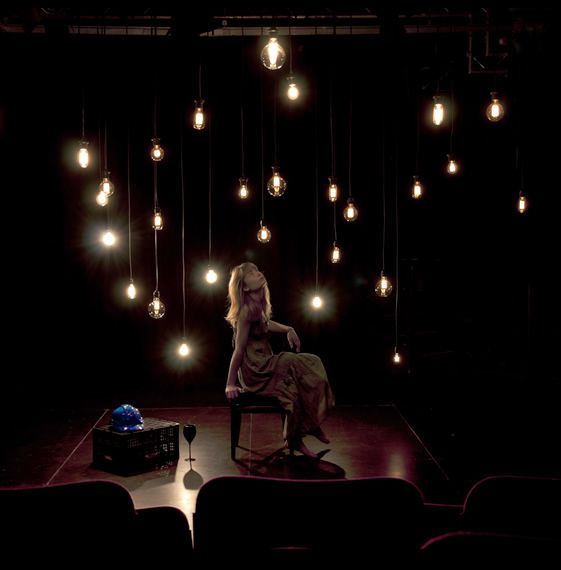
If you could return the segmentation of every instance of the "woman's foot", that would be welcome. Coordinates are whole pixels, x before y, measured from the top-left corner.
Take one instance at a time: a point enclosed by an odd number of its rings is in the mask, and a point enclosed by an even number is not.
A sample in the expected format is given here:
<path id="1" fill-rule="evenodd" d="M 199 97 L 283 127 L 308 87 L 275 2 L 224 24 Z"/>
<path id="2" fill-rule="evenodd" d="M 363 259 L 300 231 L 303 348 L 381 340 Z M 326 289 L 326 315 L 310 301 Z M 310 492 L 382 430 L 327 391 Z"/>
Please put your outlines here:
<path id="1" fill-rule="evenodd" d="M 326 444 L 330 443 L 330 440 L 325 434 L 320 426 L 309 432 L 309 434 L 315 437 L 320 441 Z"/>
<path id="2" fill-rule="evenodd" d="M 318 459 L 318 455 L 317 455 L 305 445 L 301 439 L 293 441 L 289 444 L 289 448 L 292 454 L 295 450 L 301 453 L 305 456 L 311 459 Z"/>

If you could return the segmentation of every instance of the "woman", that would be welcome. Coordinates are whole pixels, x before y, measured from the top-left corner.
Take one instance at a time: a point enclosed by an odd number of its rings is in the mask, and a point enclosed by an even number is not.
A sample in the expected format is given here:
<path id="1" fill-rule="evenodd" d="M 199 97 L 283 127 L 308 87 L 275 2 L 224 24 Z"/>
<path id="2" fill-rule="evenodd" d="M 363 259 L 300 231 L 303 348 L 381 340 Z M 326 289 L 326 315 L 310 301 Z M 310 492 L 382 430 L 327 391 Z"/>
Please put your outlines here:
<path id="1" fill-rule="evenodd" d="M 287 412 L 286 441 L 291 450 L 296 450 L 311 458 L 318 458 L 301 440 L 309 433 L 325 443 L 330 443 L 320 426 L 335 401 L 321 360 L 313 354 L 284 352 L 274 355 L 268 340 L 269 332 L 286 333 L 290 347 L 300 351 L 300 339 L 293 328 L 270 320 L 272 311 L 269 291 L 265 277 L 253 263 L 245 262 L 232 269 L 228 293 L 229 309 L 226 318 L 234 330 L 235 340 L 225 391 L 229 400 L 235 399 L 241 391 L 251 392 L 259 395 L 276 397 Z"/>

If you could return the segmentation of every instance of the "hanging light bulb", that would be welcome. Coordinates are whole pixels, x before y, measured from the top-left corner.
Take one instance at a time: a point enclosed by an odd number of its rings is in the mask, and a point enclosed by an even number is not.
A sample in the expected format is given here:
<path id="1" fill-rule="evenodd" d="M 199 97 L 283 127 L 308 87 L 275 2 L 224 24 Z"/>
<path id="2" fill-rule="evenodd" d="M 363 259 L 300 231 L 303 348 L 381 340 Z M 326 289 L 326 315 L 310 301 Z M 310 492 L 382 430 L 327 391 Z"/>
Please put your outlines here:
<path id="1" fill-rule="evenodd" d="M 201 130 L 205 128 L 205 117 L 203 107 L 204 103 L 204 99 L 199 99 L 195 101 L 195 108 L 193 124 L 193 128 L 197 130 Z"/>
<path id="2" fill-rule="evenodd" d="M 288 98 L 293 101 L 298 99 L 300 94 L 300 92 L 298 88 L 294 77 L 290 76 L 286 78 L 288 83 L 287 96 Z"/>
<path id="3" fill-rule="evenodd" d="M 318 295 L 315 295 L 312 299 L 311 304 L 314 309 L 319 309 L 323 306 L 323 302 L 322 298 Z"/>
<path id="4" fill-rule="evenodd" d="M 190 348 L 184 339 L 180 345 L 178 349 L 178 355 L 183 358 L 188 356 L 191 352 Z"/>
<path id="5" fill-rule="evenodd" d="M 336 202 L 338 198 L 338 186 L 337 186 L 335 178 L 331 177 L 329 180 L 328 197 L 329 201 L 334 202 Z"/>
<path id="6" fill-rule="evenodd" d="M 287 184 L 285 180 L 280 176 L 278 167 L 274 166 L 272 167 L 273 173 L 272 177 L 269 180 L 267 184 L 267 189 L 270 195 L 276 197 L 280 197 L 285 193 Z"/>
<path id="7" fill-rule="evenodd" d="M 164 150 L 160 144 L 160 139 L 156 137 L 152 138 L 153 145 L 150 152 L 150 157 L 154 162 L 158 162 L 162 160 L 164 156 Z"/>
<path id="8" fill-rule="evenodd" d="M 432 121 L 435 126 L 439 126 L 443 123 L 444 117 L 444 106 L 440 100 L 440 96 L 433 96 L 434 105 L 433 103 Z"/>
<path id="9" fill-rule="evenodd" d="M 343 211 L 344 219 L 349 222 L 354 222 L 357 218 L 358 214 L 358 210 L 355 205 L 352 197 L 349 197 L 347 201 L 347 205 Z"/>
<path id="10" fill-rule="evenodd" d="M 417 199 L 421 197 L 423 193 L 423 189 L 418 177 L 419 176 L 414 176 L 414 183 L 412 193 L 412 198 Z"/>
<path id="11" fill-rule="evenodd" d="M 132 300 L 136 299 L 137 293 L 136 288 L 132 280 L 131 280 L 129 285 L 127 289 L 127 297 Z"/>
<path id="12" fill-rule="evenodd" d="M 486 111 L 486 116 L 489 121 L 493 122 L 497 122 L 501 120 L 504 116 L 505 112 L 504 107 L 498 98 L 497 92 L 491 92 L 491 103 L 487 106 Z"/>
<path id="13" fill-rule="evenodd" d="M 218 276 L 216 272 L 211 268 L 209 268 L 205 276 L 207 283 L 212 284 L 216 283 Z"/>
<path id="14" fill-rule="evenodd" d="M 153 224 L 152 226 L 154 230 L 162 230 L 164 226 L 162 213 L 160 207 L 155 207 L 154 210 Z"/>
<path id="15" fill-rule="evenodd" d="M 261 222 L 261 226 L 258 232 L 257 237 L 260 243 L 267 243 L 270 241 L 271 237 L 271 233 L 269 229 L 264 225 Z"/>
<path id="16" fill-rule="evenodd" d="M 337 244 L 337 242 L 333 242 L 333 247 L 331 251 L 331 255 L 330 260 L 331 258 L 331 263 L 335 264 L 340 262 L 341 258 L 341 251 Z"/>
<path id="17" fill-rule="evenodd" d="M 284 49 L 278 41 L 275 28 L 271 28 L 269 31 L 270 37 L 267 44 L 263 49 L 261 53 L 261 60 L 263 64 L 267 69 L 274 70 L 280 69 L 286 61 L 286 54 Z"/>
<path id="18" fill-rule="evenodd" d="M 521 193 L 519 194 L 518 205 L 518 211 L 521 213 L 525 213 L 527 210 L 528 205 L 526 197 Z"/>
<path id="19" fill-rule="evenodd" d="M 99 185 L 99 190 L 105 193 L 107 197 L 111 196 L 114 192 L 114 184 L 110 181 L 109 176 L 110 172 L 109 171 L 105 171 L 101 182 Z"/>
<path id="20" fill-rule="evenodd" d="M 448 173 L 448 174 L 453 175 L 457 174 L 459 167 L 458 163 L 453 159 L 451 155 L 447 155 L 448 159 L 447 167 L 446 169 Z"/>
<path id="21" fill-rule="evenodd" d="M 386 276 L 381 271 L 381 277 L 377 282 L 375 288 L 375 292 L 378 296 L 383 298 L 388 297 L 391 293 L 393 288 L 392 285 Z"/>
<path id="22" fill-rule="evenodd" d="M 96 202 L 98 205 L 103 207 L 107 205 L 109 201 L 109 198 L 107 194 L 102 190 L 100 190 L 96 196 Z"/>
<path id="23" fill-rule="evenodd" d="M 164 303 L 160 300 L 160 294 L 157 289 L 153 294 L 153 298 L 152 302 L 148 306 L 148 311 L 150 316 L 155 319 L 159 319 L 163 317 L 165 313 L 165 307 Z"/>
<path id="24" fill-rule="evenodd" d="M 107 247 L 112 247 L 116 242 L 116 237 L 114 233 L 110 230 L 106 230 L 102 235 L 101 240 L 103 244 Z"/>
<path id="25" fill-rule="evenodd" d="M 89 143 L 83 140 L 79 143 L 80 145 L 77 157 L 80 167 L 86 169 L 89 165 L 89 154 L 88 147 Z"/>
<path id="26" fill-rule="evenodd" d="M 247 184 L 248 182 L 247 178 L 239 178 L 239 183 L 240 183 L 238 191 L 238 195 L 240 199 L 247 199 L 249 195 L 249 192 Z"/>
<path id="27" fill-rule="evenodd" d="M 397 348 L 394 349 L 394 354 L 392 359 L 395 365 L 396 364 L 400 364 L 401 362 L 401 356 L 397 350 Z"/>

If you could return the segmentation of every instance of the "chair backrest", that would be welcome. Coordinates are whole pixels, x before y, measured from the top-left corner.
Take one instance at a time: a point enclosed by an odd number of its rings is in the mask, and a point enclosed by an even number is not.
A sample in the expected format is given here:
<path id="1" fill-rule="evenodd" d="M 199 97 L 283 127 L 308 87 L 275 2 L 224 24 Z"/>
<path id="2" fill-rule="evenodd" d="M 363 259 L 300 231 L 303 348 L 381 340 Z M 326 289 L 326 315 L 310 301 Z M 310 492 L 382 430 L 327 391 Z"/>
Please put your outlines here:
<path id="1" fill-rule="evenodd" d="M 468 492 L 461 517 L 463 529 L 476 530 L 541 537 L 561 537 L 561 479 L 536 477 L 506 476 L 491 476 L 475 483 Z"/>
<path id="2" fill-rule="evenodd" d="M 192 545 L 188 521 L 182 512 L 170 507 L 161 507 L 135 510 L 132 499 L 127 489 L 113 481 L 87 481 L 75 483 L 37 487 L 0 489 L 0 518 L 2 529 L 0 536 L 0 546 L 4 558 L 18 560 L 18 565 L 23 567 L 36 563 L 59 568 L 76 567 L 78 560 L 90 567 L 94 563 L 115 565 L 142 564 L 149 560 L 164 562 L 186 562 L 192 558 Z"/>
<path id="3" fill-rule="evenodd" d="M 499 568 L 507 567 L 511 564 L 518 567 L 523 563 L 525 568 L 548 567 L 555 559 L 559 560 L 559 549 L 561 545 L 558 541 L 546 539 L 505 534 L 478 532 L 455 531 L 434 537 L 423 544 L 420 549 L 419 558 L 422 568 L 450 568 L 467 567 L 474 564 L 483 563 L 485 567 L 490 567 L 492 563 L 496 563 Z"/>
<path id="4" fill-rule="evenodd" d="M 194 520 L 195 550 L 206 563 L 226 552 L 235 551 L 238 560 L 253 560 L 255 555 L 261 562 L 301 552 L 308 560 L 311 552 L 315 560 L 333 560 L 348 557 L 350 552 L 358 557 L 363 554 L 396 560 L 407 559 L 414 554 L 420 543 L 419 533 L 423 509 L 423 500 L 419 491 L 413 484 L 401 479 L 383 477 L 346 480 L 298 480 L 263 478 L 247 476 L 225 476 L 208 481 L 199 489 Z"/>

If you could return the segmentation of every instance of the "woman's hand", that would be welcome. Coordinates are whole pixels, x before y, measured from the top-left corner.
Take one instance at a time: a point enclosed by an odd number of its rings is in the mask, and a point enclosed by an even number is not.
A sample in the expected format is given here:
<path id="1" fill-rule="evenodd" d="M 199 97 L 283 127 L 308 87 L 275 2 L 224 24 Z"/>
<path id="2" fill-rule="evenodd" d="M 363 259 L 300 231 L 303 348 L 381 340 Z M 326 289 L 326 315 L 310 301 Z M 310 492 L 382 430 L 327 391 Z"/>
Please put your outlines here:
<path id="1" fill-rule="evenodd" d="M 230 401 L 235 400 L 243 390 L 242 388 L 236 385 L 226 385 L 225 392 L 226 398 Z"/>
<path id="2" fill-rule="evenodd" d="M 287 339 L 291 349 L 295 347 L 296 351 L 296 352 L 300 352 L 300 347 L 301 343 L 299 338 L 296 332 L 292 327 L 288 332 L 287 335 Z"/>

